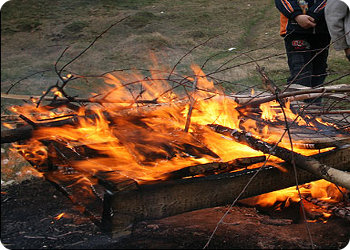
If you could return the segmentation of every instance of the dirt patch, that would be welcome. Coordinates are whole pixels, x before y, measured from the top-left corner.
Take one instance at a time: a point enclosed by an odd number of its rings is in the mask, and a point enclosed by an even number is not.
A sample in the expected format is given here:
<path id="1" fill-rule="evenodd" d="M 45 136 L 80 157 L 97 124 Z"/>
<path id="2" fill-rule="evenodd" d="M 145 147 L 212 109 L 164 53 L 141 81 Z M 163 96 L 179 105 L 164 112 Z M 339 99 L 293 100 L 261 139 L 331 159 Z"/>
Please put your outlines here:
<path id="1" fill-rule="evenodd" d="M 159 220 L 140 222 L 136 224 L 132 235 L 123 239 L 116 240 L 101 232 L 90 220 L 75 209 L 70 200 L 58 191 L 49 183 L 41 179 L 33 179 L 19 184 L 10 186 L 2 189 L 1 201 L 1 240 L 3 245 L 12 249 L 22 248 L 26 249 L 30 248 L 51 249 L 63 248 L 67 249 L 78 248 L 90 249 L 113 248 L 159 249 L 170 248 L 194 248 L 198 249 L 203 248 L 218 222 L 227 210 L 228 207 L 218 207 L 199 210 L 170 217 Z M 287 214 L 280 213 L 278 218 L 259 211 L 254 208 L 241 206 L 235 206 L 226 217 L 211 241 L 209 248 L 229 249 L 236 248 L 254 249 L 258 248 L 269 249 L 310 249 L 310 243 L 304 223 L 298 223 L 290 222 Z M 347 221 L 334 217 L 326 223 L 309 223 L 312 238 L 317 249 L 336 249 L 343 248 L 349 240 L 350 225 Z M 54 218 L 61 213 L 66 213 L 59 221 Z"/>

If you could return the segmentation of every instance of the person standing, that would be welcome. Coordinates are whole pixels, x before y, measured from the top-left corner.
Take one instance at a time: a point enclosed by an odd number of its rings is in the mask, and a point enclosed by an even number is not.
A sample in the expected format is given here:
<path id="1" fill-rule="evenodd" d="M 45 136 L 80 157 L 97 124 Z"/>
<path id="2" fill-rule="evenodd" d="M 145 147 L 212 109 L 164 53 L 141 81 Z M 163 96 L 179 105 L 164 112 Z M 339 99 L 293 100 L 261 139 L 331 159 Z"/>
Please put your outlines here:
<path id="1" fill-rule="evenodd" d="M 275 4 L 280 13 L 280 34 L 284 39 L 290 73 L 290 77 L 288 79 L 288 83 L 300 84 L 309 87 L 315 87 L 323 83 L 327 75 L 327 61 L 330 41 L 331 41 L 325 18 L 324 11 L 327 0 L 275 0 Z M 321 101 L 318 98 L 317 102 Z"/>
<path id="2" fill-rule="evenodd" d="M 333 42 L 334 49 L 338 51 L 344 50 L 345 55 L 350 62 L 350 12 L 349 8 L 345 2 L 338 0 L 329 0 L 325 9 L 325 16 L 328 28 Z"/>

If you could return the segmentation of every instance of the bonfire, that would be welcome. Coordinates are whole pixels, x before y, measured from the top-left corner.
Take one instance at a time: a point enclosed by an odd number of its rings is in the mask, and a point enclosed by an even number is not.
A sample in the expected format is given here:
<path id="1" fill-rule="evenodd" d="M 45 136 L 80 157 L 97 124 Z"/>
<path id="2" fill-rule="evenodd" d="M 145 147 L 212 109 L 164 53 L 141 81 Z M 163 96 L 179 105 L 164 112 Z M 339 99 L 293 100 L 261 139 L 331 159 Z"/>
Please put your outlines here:
<path id="1" fill-rule="evenodd" d="M 82 54 L 58 68 L 64 51 L 56 63 L 55 68 L 59 81 L 50 87 L 40 96 L 20 96 L 3 92 L 1 98 L 26 99 L 28 104 L 9 108 L 15 115 L 4 117 L 3 125 L 9 127 L 1 133 L 2 143 L 13 143 L 13 149 L 20 153 L 38 172 L 64 192 L 76 203 L 83 207 L 103 229 L 117 236 L 130 231 L 130 224 L 142 219 L 155 219 L 197 209 L 227 204 L 234 206 L 240 199 L 242 203 L 279 208 L 307 199 L 316 202 L 325 201 L 329 203 L 342 201 L 350 187 L 349 160 L 349 121 L 343 118 L 350 110 L 314 106 L 315 98 L 335 99 L 340 103 L 349 101 L 350 89 L 348 85 L 321 86 L 317 88 L 307 88 L 290 83 L 282 89 L 276 86 L 258 64 L 257 69 L 262 78 L 265 91 L 251 89 L 240 93 L 227 92 L 213 74 L 218 72 L 204 73 L 203 67 L 193 64 L 191 75 L 181 75 L 175 71 L 178 63 L 172 68 L 156 66 L 147 70 L 130 69 L 110 72 L 97 76 L 85 76 L 65 71 L 66 67 Z M 100 93 L 93 93 L 88 97 L 70 96 L 68 83 L 83 78 L 103 79 L 108 87 Z M 337 210 L 324 209 L 322 218 L 326 221 Z M 326 179 L 305 185 L 300 184 L 320 179 Z M 287 187 L 291 188 L 269 193 Z M 343 216 L 349 219 L 349 213 Z M 97 38 L 84 52 L 93 45 Z"/>

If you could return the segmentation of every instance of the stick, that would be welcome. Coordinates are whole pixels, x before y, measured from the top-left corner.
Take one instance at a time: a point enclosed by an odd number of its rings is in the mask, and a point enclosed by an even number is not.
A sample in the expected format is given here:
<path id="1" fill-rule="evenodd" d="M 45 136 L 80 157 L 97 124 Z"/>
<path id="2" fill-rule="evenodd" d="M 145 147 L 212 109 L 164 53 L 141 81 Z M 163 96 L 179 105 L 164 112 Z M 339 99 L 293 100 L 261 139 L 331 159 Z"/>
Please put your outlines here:
<path id="1" fill-rule="evenodd" d="M 226 127 L 219 125 L 215 125 L 207 124 L 211 128 L 216 132 L 223 134 L 232 138 L 238 142 L 249 146 L 254 149 L 261 151 L 267 154 L 271 154 L 289 163 L 291 163 L 294 156 L 294 161 L 297 167 L 304 169 L 318 176 L 319 177 L 346 188 L 350 190 L 350 173 L 333 168 L 320 163 L 315 159 L 311 157 L 307 157 L 293 151 L 293 158 L 290 150 L 278 146 L 271 152 L 270 152 L 274 145 L 257 139 L 250 134 L 251 133 L 242 132 Z"/>

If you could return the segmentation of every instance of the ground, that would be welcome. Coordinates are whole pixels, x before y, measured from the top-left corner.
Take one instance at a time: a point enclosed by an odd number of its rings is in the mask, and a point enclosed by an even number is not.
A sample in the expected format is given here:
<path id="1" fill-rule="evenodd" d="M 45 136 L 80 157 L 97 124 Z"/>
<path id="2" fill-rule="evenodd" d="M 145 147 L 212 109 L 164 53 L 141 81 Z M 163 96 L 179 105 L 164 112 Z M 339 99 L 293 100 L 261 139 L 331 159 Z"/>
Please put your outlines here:
<path id="1" fill-rule="evenodd" d="M 52 186 L 48 182 L 41 179 L 32 179 L 19 184 L 12 185 L 2 189 L 1 201 L 1 241 L 4 246 L 10 249 L 100 249 L 192 249 L 202 249 L 206 243 L 221 217 L 226 213 L 228 206 L 203 209 L 153 221 L 142 221 L 135 224 L 133 234 L 123 239 L 112 239 L 93 224 L 90 220 L 75 209 L 70 200 Z M 250 207 L 240 205 L 234 207 L 225 218 L 224 223 L 219 228 L 209 245 L 209 249 L 310 249 L 310 243 L 304 222 L 300 222 L 300 216 L 296 207 L 286 210 L 282 213 L 269 213 Z M 349 242 L 350 222 L 333 216 L 327 223 L 317 222 L 308 224 L 316 249 L 341 249 Z M 65 216 L 58 220 L 53 217 L 65 212 Z"/>
<path id="2" fill-rule="evenodd" d="M 228 81 L 226 88 L 239 91 L 242 86 L 261 86 L 255 63 L 245 63 L 252 59 L 242 55 L 243 51 L 250 51 L 249 55 L 254 59 L 265 58 L 258 62 L 277 84 L 284 84 L 288 73 L 282 40 L 279 34 L 279 15 L 272 0 L 229 0 L 215 1 L 203 0 L 188 1 L 178 0 L 121 0 L 117 1 L 71 0 L 50 1 L 46 0 L 11 0 L 2 7 L 1 14 L 1 92 L 7 92 L 12 85 L 11 94 L 39 95 L 57 80 L 57 76 L 52 69 L 65 48 L 69 47 L 58 66 L 62 66 L 84 49 L 104 30 L 122 18 L 128 16 L 125 21 L 115 26 L 101 37 L 86 53 L 67 68 L 67 72 L 85 75 L 98 75 L 115 69 L 136 68 L 148 68 L 152 63 L 150 54 L 155 55 L 160 66 L 172 67 L 191 49 L 210 38 L 215 37 L 191 52 L 177 67 L 178 73 L 187 74 L 192 63 L 201 65 L 211 57 L 204 70 L 208 74 L 226 62 L 233 60 L 227 65 L 238 66 L 217 76 Z M 225 208 L 214 208 L 173 217 L 154 222 L 140 222 L 135 229 L 135 237 L 116 242 L 104 235 L 89 221 L 72 208 L 71 202 L 42 180 L 30 180 L 20 184 L 13 184 L 31 177 L 29 165 L 19 156 L 7 150 L 9 145 L 1 145 L 1 157 L 2 203 L 1 241 L 10 248 L 96 248 L 101 247 L 170 248 L 184 248 L 189 247 L 202 248 Z M 210 246 L 214 248 L 229 248 L 233 246 L 240 248 L 308 248 L 305 226 L 301 224 L 287 225 L 291 228 L 280 233 L 282 227 L 260 223 L 259 216 L 254 208 L 235 207 L 232 213 L 235 219 L 243 224 L 222 226 Z M 350 225 L 336 218 L 327 224 L 311 224 L 316 244 L 323 248 L 340 248 L 349 238 L 344 232 Z M 104 85 L 98 81 L 88 80 L 75 82 L 68 86 L 69 92 L 83 98 L 99 91 Z M 347 72 L 348 63 L 342 53 L 331 49 L 329 63 L 330 79 Z M 2 114 L 9 114 L 5 107 L 23 102 L 2 99 Z M 53 221 L 53 217 L 68 210 L 73 218 L 64 218 L 60 221 Z M 349 77 L 336 82 L 348 83 Z M 195 228 L 189 218 L 195 219 Z M 250 219 L 254 221 L 254 227 L 249 223 Z"/>

